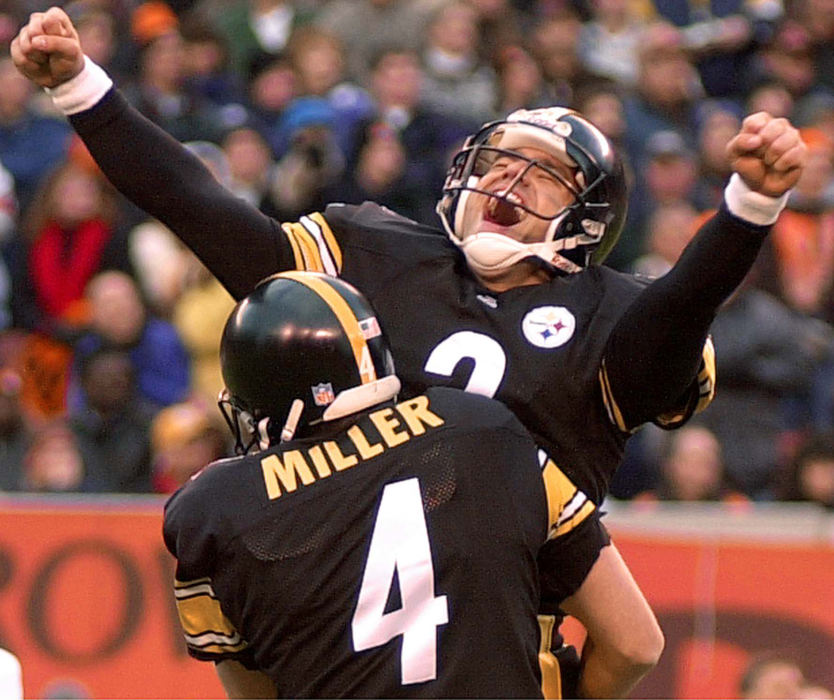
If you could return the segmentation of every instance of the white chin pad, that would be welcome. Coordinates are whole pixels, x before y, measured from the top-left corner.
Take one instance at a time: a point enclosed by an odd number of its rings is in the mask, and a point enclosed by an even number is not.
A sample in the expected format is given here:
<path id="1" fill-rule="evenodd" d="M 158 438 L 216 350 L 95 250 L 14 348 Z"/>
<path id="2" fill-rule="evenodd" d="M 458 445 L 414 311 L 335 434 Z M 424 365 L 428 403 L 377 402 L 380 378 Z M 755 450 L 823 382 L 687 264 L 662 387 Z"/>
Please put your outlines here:
<path id="1" fill-rule="evenodd" d="M 494 270 L 501 269 L 516 262 L 519 255 L 525 256 L 529 255 L 525 245 L 506 236 L 496 233 L 485 232 L 476 234 L 467 238 L 462 242 L 461 247 L 470 263 L 474 262 L 478 269 Z"/>

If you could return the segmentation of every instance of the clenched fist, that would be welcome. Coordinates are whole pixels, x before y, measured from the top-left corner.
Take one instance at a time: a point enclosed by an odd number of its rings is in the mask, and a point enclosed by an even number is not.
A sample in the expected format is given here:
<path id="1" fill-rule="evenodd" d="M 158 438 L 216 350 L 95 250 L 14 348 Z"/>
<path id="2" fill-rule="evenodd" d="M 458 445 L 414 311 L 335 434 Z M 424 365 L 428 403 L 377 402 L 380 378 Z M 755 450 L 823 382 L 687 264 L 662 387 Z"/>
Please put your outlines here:
<path id="1" fill-rule="evenodd" d="M 11 44 L 11 54 L 13 61 L 20 72 L 41 87 L 53 88 L 71 79 L 80 73 L 84 65 L 84 57 L 77 32 L 71 21 L 64 11 L 56 6 L 44 12 L 32 13 L 28 22 L 20 31 Z"/>
<path id="2" fill-rule="evenodd" d="M 792 188 L 798 179 L 806 161 L 807 149 L 795 127 L 786 119 L 773 117 L 765 112 L 758 112 L 745 118 L 739 131 L 728 144 L 727 151 L 733 171 L 740 176 L 751 190 L 773 197 L 779 197 Z"/>

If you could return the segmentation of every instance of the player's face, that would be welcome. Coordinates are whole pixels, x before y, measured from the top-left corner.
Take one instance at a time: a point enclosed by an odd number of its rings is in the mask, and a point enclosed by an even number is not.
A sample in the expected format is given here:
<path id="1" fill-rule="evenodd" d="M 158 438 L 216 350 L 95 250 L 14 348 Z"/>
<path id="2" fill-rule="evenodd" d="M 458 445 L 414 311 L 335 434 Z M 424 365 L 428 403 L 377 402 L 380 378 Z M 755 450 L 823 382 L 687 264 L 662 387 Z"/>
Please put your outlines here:
<path id="1" fill-rule="evenodd" d="M 575 199 L 568 187 L 554 172 L 570 183 L 576 182 L 573 169 L 542 150 L 530 147 L 523 147 L 515 150 L 527 158 L 536 160 L 546 167 L 531 166 L 528 160 L 504 154 L 498 155 L 487 172 L 478 180 L 477 189 L 496 194 L 509 194 L 509 199 L 543 215 L 536 216 L 520 207 L 511 206 L 494 197 L 474 192 L 469 196 L 464 213 L 462 234 L 464 238 L 477 233 L 490 232 L 502 234 L 524 243 L 534 243 L 543 241 L 551 221 L 550 217 L 556 216 Z"/>

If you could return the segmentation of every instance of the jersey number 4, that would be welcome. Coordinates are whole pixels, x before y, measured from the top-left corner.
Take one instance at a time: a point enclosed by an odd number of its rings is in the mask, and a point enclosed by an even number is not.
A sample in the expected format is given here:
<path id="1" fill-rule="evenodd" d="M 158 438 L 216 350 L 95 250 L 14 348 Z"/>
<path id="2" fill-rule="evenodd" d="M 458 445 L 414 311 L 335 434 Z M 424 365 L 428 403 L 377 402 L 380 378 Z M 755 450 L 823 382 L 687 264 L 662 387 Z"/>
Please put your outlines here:
<path id="1" fill-rule="evenodd" d="M 437 678 L 437 627 L 448 622 L 447 596 L 435 596 L 434 575 L 430 545 L 418 479 L 413 478 L 388 484 L 384 487 L 374 527 L 356 608 L 351 624 L 354 650 L 358 652 L 383 645 L 402 634 L 401 665 L 401 680 L 404 685 L 428 681 Z M 396 576 L 398 577 L 401 602 L 400 609 L 384 612 Z"/>

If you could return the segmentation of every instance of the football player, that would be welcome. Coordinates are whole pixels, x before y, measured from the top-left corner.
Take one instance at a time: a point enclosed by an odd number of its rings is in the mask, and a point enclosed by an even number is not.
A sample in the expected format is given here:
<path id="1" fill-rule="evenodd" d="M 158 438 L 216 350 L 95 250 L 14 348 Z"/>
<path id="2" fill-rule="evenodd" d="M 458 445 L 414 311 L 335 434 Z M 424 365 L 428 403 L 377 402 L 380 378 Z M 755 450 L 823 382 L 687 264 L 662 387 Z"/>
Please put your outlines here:
<path id="1" fill-rule="evenodd" d="M 163 538 L 176 560 L 175 598 L 190 655 L 216 663 L 220 678 L 230 697 L 542 697 L 538 623 L 539 581 L 557 599 L 575 591 L 607 541 L 596 507 L 539 449 L 509 409 L 485 397 L 439 386 L 396 404 L 400 383 L 379 324 L 368 302 L 346 282 L 320 273 L 288 272 L 267 279 L 233 309 L 221 338 L 221 368 L 226 387 L 220 403 L 236 441 L 239 456 L 210 464 L 166 503 Z M 539 548 L 546 548 L 551 566 L 540 575 L 536 563 Z"/>
<path id="2" fill-rule="evenodd" d="M 728 148 L 734 170 L 720 211 L 705 224 L 671 272 L 651 284 L 601 265 L 620 233 L 626 213 L 625 182 L 619 157 L 607 139 L 579 113 L 559 108 L 517 112 L 478 131 L 455 158 L 437 207 L 448 236 L 371 203 L 355 206 L 331 205 L 296 222 L 276 222 L 228 193 L 187 151 L 129 106 L 103 71 L 83 56 L 73 27 L 60 8 L 34 14 L 11 46 L 18 69 L 51 93 L 105 173 L 125 196 L 167 225 L 190 247 L 238 300 L 267 275 L 286 269 L 317 270 L 340 276 L 356 285 L 370 299 L 388 336 L 406 395 L 421 393 L 427 386 L 455 386 L 504 401 L 582 490 L 600 504 L 630 435 L 648 421 L 673 429 L 710 403 L 714 384 L 714 363 L 708 332 L 713 315 L 746 274 L 804 164 L 805 148 L 791 123 L 760 113 L 748 117 Z M 659 655 L 663 636 L 613 546 L 605 548 L 574 600 L 590 609 L 608 611 L 592 650 L 614 674 L 585 673 L 585 696 L 618 697 L 631 688 L 630 669 L 638 675 Z M 555 603 L 544 600 L 543 611 L 556 613 Z"/>

